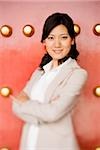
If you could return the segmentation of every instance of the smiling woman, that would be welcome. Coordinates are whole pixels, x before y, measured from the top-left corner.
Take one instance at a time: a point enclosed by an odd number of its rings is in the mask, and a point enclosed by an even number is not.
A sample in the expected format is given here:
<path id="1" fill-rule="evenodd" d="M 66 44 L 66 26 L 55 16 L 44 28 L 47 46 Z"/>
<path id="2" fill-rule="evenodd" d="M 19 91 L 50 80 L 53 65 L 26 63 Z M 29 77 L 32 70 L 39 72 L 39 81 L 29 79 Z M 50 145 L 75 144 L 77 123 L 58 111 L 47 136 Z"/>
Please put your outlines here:
<path id="1" fill-rule="evenodd" d="M 61 24 L 62 25 L 59 25 L 52 30 L 49 35 L 44 41 L 45 42 L 43 42 L 46 47 L 46 50 L 51 57 L 52 57 L 53 61 L 53 65 L 56 67 L 58 66 L 58 62 L 57 64 L 58 60 L 59 60 L 65 57 L 69 52 L 71 48 L 71 45 L 74 44 L 74 39 L 71 38 L 66 27 L 65 26 Z"/>
<path id="2" fill-rule="evenodd" d="M 28 149 L 36 150 L 47 149 L 62 150 L 69 149 L 74 150 L 78 150 L 80 149 L 77 141 L 73 127 L 72 118 L 72 111 L 78 101 L 78 98 L 85 83 L 87 78 L 87 72 L 82 68 L 78 64 L 76 60 L 79 53 L 76 48 L 74 28 L 73 20 L 67 14 L 61 13 L 54 13 L 47 18 L 44 25 L 43 30 L 41 42 L 42 42 L 45 48 L 46 53 L 43 57 L 39 66 L 35 71 L 23 90 L 15 98 L 12 94 L 11 97 L 13 100 L 13 110 L 16 115 L 20 118 L 26 122 L 22 133 L 22 137 L 21 141 L 20 150 L 30 150 Z"/>

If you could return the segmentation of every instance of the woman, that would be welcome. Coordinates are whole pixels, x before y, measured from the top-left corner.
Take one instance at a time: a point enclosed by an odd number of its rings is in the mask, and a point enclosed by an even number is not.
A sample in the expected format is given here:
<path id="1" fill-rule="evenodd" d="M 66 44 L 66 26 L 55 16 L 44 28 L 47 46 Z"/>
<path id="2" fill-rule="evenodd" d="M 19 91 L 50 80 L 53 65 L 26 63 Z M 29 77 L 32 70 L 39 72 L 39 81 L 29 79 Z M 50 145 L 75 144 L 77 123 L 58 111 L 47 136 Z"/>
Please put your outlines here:
<path id="1" fill-rule="evenodd" d="M 31 78 L 21 93 L 16 97 L 10 96 L 13 100 L 13 110 L 17 116 L 26 122 L 22 132 L 21 142 L 20 146 L 20 150 L 79 150 L 79 148 L 75 135 L 73 128 L 72 119 L 71 117 L 72 111 L 78 101 L 78 98 L 87 78 L 87 72 L 82 68 L 78 65 L 76 59 L 79 54 L 76 48 L 74 26 L 72 19 L 66 14 L 62 13 L 54 13 L 46 19 L 43 29 L 43 32 L 41 41 L 44 45 L 46 53 L 42 59 L 40 65 L 33 74 Z"/>

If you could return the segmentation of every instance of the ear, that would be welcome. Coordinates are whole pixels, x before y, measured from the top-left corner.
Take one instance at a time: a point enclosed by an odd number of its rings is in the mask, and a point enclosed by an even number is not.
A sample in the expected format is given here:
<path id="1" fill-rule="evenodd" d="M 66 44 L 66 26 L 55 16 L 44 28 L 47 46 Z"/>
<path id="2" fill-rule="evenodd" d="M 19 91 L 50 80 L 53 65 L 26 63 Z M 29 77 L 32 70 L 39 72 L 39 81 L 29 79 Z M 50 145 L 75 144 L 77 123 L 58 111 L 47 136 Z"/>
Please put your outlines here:
<path id="1" fill-rule="evenodd" d="M 45 45 L 45 40 L 43 40 L 43 44 L 45 47 L 46 43 Z"/>
<path id="2" fill-rule="evenodd" d="M 72 39 L 72 45 L 74 45 L 75 41 L 75 39 Z"/>
<path id="3" fill-rule="evenodd" d="M 43 44 L 44 49 L 46 52 L 46 46 L 45 39 L 42 44 Z"/>

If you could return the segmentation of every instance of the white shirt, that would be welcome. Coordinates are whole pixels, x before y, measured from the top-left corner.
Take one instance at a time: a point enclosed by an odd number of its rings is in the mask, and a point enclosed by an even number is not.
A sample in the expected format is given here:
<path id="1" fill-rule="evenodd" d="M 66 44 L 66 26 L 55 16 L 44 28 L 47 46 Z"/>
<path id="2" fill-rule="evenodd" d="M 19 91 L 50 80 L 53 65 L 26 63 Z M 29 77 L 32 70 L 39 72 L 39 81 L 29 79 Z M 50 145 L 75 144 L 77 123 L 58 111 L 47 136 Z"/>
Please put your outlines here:
<path id="1" fill-rule="evenodd" d="M 51 62 L 45 66 L 44 67 L 45 72 L 44 74 L 38 82 L 34 85 L 33 85 L 31 93 L 31 96 L 30 96 L 32 100 L 36 100 L 42 103 L 44 102 L 45 98 L 46 88 L 47 90 L 48 86 L 53 79 L 54 79 L 57 74 L 59 70 L 60 69 L 55 70 L 57 69 L 52 69 L 54 70 L 50 71 L 51 66 Z M 35 150 L 35 145 L 37 140 L 39 129 L 39 127 L 34 125 L 31 125 L 29 129 L 29 131 L 27 139 L 27 143 L 26 150 Z"/>
<path id="2" fill-rule="evenodd" d="M 42 103 L 44 103 L 46 101 L 45 98 L 46 91 L 50 83 L 56 76 L 60 70 L 63 65 L 65 65 L 65 63 L 68 63 L 70 60 L 70 58 L 64 63 L 53 69 L 51 69 L 52 65 L 52 61 L 44 66 L 43 68 L 45 72 L 38 82 L 34 85 L 33 85 L 30 97 L 31 99 L 32 100 L 36 100 Z M 35 147 L 38 135 L 39 129 L 39 127 L 34 125 L 33 123 L 32 125 L 30 125 L 29 131 L 27 139 L 26 150 L 33 150 L 37 149 Z"/>

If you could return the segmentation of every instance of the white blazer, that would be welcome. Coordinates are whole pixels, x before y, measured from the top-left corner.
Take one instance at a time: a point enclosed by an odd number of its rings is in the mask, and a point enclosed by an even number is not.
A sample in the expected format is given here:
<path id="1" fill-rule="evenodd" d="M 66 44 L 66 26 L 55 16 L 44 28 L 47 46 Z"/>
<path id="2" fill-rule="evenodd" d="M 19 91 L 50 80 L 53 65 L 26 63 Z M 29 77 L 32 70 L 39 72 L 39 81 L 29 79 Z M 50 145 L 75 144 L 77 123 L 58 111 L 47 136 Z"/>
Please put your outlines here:
<path id="1" fill-rule="evenodd" d="M 78 98 L 85 83 L 87 78 L 87 73 L 84 69 L 79 66 L 75 60 L 70 58 L 70 60 L 67 64 L 63 66 L 57 76 L 50 84 L 50 85 L 47 90 L 45 97 L 46 99 L 46 103 L 40 103 L 36 101 L 30 101 L 30 100 L 24 103 L 18 102 L 17 100 L 13 101 L 13 110 L 16 115 L 20 118 L 26 122 L 22 132 L 21 142 L 20 146 L 20 150 L 26 150 L 25 147 L 26 138 L 28 133 L 28 129 L 30 125 L 31 124 L 35 124 L 40 127 L 39 128 L 39 134 L 37 142 L 36 150 L 78 150 L 79 148 L 74 132 L 71 117 L 71 113 L 73 109 L 78 101 Z M 30 96 L 31 91 L 32 87 L 33 84 L 40 79 L 44 72 L 38 69 L 33 73 L 33 74 L 23 90 Z"/>

